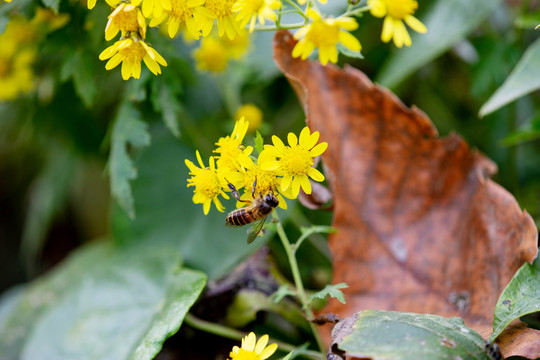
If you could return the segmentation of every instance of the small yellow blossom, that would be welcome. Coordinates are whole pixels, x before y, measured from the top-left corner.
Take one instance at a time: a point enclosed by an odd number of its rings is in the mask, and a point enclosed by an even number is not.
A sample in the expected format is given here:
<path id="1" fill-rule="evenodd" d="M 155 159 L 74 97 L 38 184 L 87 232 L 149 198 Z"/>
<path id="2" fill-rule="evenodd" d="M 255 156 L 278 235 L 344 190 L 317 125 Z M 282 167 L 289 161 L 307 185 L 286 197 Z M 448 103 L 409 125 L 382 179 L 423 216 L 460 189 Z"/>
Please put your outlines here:
<path id="1" fill-rule="evenodd" d="M 171 10 L 164 9 L 162 16 L 151 19 L 150 26 L 157 26 L 167 18 L 168 32 L 169 35 L 172 39 L 178 32 L 180 25 L 185 25 L 190 35 L 195 39 L 199 39 L 202 30 L 203 37 L 207 35 L 215 18 L 214 14 L 207 10 L 203 5 L 205 0 L 171 0 Z"/>
<path id="2" fill-rule="evenodd" d="M 277 17 L 274 11 L 281 7 L 280 1 L 276 0 L 239 0 L 232 6 L 232 11 L 238 14 L 236 19 L 240 22 L 242 27 L 246 26 L 249 21 L 250 25 L 248 31 L 253 32 L 257 18 L 259 23 L 264 25 L 266 20 L 270 20 L 275 21 Z"/>
<path id="3" fill-rule="evenodd" d="M 265 145 L 263 151 L 260 156 L 267 156 L 264 152 L 270 152 L 265 161 L 259 161 L 259 165 L 265 170 L 275 170 L 282 176 L 281 183 L 281 192 L 285 192 L 291 188 L 293 197 L 298 197 L 300 186 L 306 194 L 311 194 L 311 186 L 309 178 L 319 182 L 324 180 L 324 175 L 316 169 L 312 167 L 314 157 L 321 155 L 327 149 L 328 143 L 324 142 L 317 144 L 319 137 L 319 132 L 315 132 L 311 134 L 309 128 L 305 127 L 301 132 L 299 138 L 293 133 L 288 133 L 288 140 L 289 146 L 285 146 L 283 142 L 276 136 L 272 137 L 273 145 Z"/>
<path id="4" fill-rule="evenodd" d="M 162 16 L 164 10 L 171 11 L 172 7 L 171 0 L 142 0 L 142 9 L 143 15 L 147 18 L 151 18 L 153 17 L 158 18 Z"/>
<path id="5" fill-rule="evenodd" d="M 229 39 L 234 39 L 241 30 L 241 26 L 233 15 L 232 8 L 236 0 L 206 0 L 205 6 L 208 10 L 214 14 L 217 20 L 218 32 L 219 36 L 221 37 L 226 34 Z M 212 27 L 208 28 L 208 32 L 210 31 Z"/>
<path id="6" fill-rule="evenodd" d="M 242 143 L 248 128 L 249 124 L 243 117 L 235 123 L 232 135 L 220 138 L 216 144 L 218 147 L 214 152 L 218 154 L 217 164 L 219 168 L 227 168 L 236 171 L 242 171 L 253 163 L 250 157 L 249 157 L 253 150 L 253 147 L 249 146 L 245 147 Z"/>
<path id="7" fill-rule="evenodd" d="M 343 29 L 351 31 L 357 29 L 358 25 L 354 18 L 349 17 L 329 18 L 323 18 L 313 7 L 307 11 L 307 15 L 314 21 L 300 29 L 295 33 L 294 37 L 299 40 L 295 46 L 292 53 L 293 58 L 300 57 L 304 61 L 317 47 L 319 50 L 319 60 L 324 66 L 329 62 L 336 63 L 338 57 L 337 44 L 340 43 L 344 46 L 353 51 L 361 51 L 361 44 L 354 36 L 347 32 L 340 30 Z"/>
<path id="8" fill-rule="evenodd" d="M 257 342 L 255 334 L 252 332 L 245 336 L 242 340 L 241 348 L 235 345 L 229 355 L 231 360 L 264 360 L 270 357 L 277 349 L 277 344 L 273 344 L 267 345 L 269 339 L 268 335 L 263 335 Z"/>
<path id="9" fill-rule="evenodd" d="M 227 66 L 229 58 L 227 49 L 221 40 L 213 37 L 207 37 L 202 39 L 200 47 L 193 51 L 193 55 L 198 69 L 215 73 L 224 71 Z"/>
<path id="10" fill-rule="evenodd" d="M 118 41 L 114 44 L 103 51 L 99 56 L 100 61 L 110 59 L 107 63 L 105 67 L 108 71 L 112 69 L 122 62 L 122 67 L 121 71 L 123 80 L 128 80 L 132 75 L 135 79 L 139 79 L 141 70 L 141 61 L 143 61 L 150 70 L 156 75 L 161 74 L 161 69 L 158 64 L 163 66 L 167 66 L 165 59 L 141 39 L 130 37 Z"/>
<path id="11" fill-rule="evenodd" d="M 186 159 L 185 162 L 190 171 L 191 178 L 188 179 L 188 187 L 195 186 L 193 198 L 192 199 L 195 204 L 203 204 L 203 210 L 205 215 L 207 215 L 213 202 L 218 210 L 218 211 L 223 212 L 224 208 L 218 197 L 220 194 L 224 199 L 229 199 L 228 195 L 224 193 L 223 188 L 227 188 L 227 183 L 224 177 L 219 175 L 215 165 L 214 157 L 210 157 L 209 162 L 209 167 L 206 168 L 199 153 L 197 150 L 196 155 L 200 168 L 195 165 L 191 161 Z"/>
<path id="12" fill-rule="evenodd" d="M 412 42 L 409 34 L 405 26 L 404 22 L 415 31 L 419 33 L 425 33 L 427 30 L 423 23 L 412 15 L 418 7 L 417 1 L 413 0 L 368 0 L 367 5 L 371 7 L 370 11 L 373 16 L 380 18 L 384 17 L 383 28 L 381 38 L 382 42 L 388 42 L 393 39 L 394 44 L 400 49 L 403 45 L 410 46 Z"/>
<path id="13" fill-rule="evenodd" d="M 124 35 L 128 32 L 139 32 L 144 40 L 146 36 L 146 20 L 140 8 L 132 5 L 132 4 L 121 3 L 108 17 L 108 22 L 105 29 L 105 39 L 108 41 L 113 39 L 117 35 L 119 31 L 122 31 L 122 35 Z"/>
<path id="14" fill-rule="evenodd" d="M 9 3 L 13 0 L 4 0 L 5 2 Z"/>
<path id="15" fill-rule="evenodd" d="M 220 38 L 227 48 L 228 54 L 230 58 L 239 59 L 245 55 L 249 44 L 249 35 L 247 31 L 240 29 L 236 37 L 232 39 L 225 37 Z"/>
<path id="16" fill-rule="evenodd" d="M 254 133 L 262 125 L 263 121 L 263 114 L 261 110 L 254 104 L 249 103 L 241 106 L 236 112 L 234 117 L 236 121 L 240 119 L 240 118 L 244 118 L 249 124 L 247 132 Z"/>

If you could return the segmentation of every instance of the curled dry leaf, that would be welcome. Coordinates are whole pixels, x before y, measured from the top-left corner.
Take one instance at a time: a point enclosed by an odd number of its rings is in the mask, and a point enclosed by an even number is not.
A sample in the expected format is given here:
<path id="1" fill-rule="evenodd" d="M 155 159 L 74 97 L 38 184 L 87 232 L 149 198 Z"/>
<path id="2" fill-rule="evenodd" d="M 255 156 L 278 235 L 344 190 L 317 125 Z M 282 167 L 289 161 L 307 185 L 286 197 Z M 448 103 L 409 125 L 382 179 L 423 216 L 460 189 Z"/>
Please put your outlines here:
<path id="1" fill-rule="evenodd" d="M 528 328 L 526 323 L 517 320 L 513 322 L 497 337 L 496 342 L 501 347 L 502 355 L 506 358 L 513 356 L 520 356 L 529 359 L 540 359 L 540 331 L 534 329 Z"/>
<path id="2" fill-rule="evenodd" d="M 331 235 L 329 245 L 333 256 L 334 272 L 333 283 L 346 282 L 350 287 L 344 290 L 347 301 L 346 305 L 332 300 L 324 311 L 344 317 L 365 309 L 376 309 L 426 313 L 462 317 L 467 325 L 478 331 L 485 337 L 491 332 L 493 313 L 499 295 L 514 274 L 525 261 L 532 262 L 537 253 L 537 230 L 529 214 L 521 210 L 511 194 L 488 178 L 497 170 L 494 163 L 471 148 L 456 133 L 441 139 L 428 117 L 416 107 L 408 108 L 391 92 L 372 83 L 362 72 L 350 67 L 321 66 L 318 62 L 295 60 L 290 55 L 295 41 L 289 32 L 279 31 L 274 40 L 275 61 L 293 86 L 304 108 L 311 131 L 320 131 L 321 140 L 330 144 L 323 156 L 327 178 L 334 197 L 334 218 L 332 226 L 338 229 L 338 233 Z"/>

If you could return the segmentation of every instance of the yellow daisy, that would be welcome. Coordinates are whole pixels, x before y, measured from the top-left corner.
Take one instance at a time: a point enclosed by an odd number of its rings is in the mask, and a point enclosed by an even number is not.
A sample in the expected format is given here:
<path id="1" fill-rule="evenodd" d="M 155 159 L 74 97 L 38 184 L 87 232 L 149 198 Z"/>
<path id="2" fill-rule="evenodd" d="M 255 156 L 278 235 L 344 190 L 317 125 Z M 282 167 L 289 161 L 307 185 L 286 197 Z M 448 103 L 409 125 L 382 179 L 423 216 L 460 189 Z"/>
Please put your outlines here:
<path id="1" fill-rule="evenodd" d="M 280 8 L 281 4 L 279 0 L 237 0 L 232 7 L 232 11 L 238 14 L 236 18 L 240 22 L 242 27 L 246 26 L 248 22 L 250 23 L 249 30 L 252 33 L 258 18 L 259 23 L 264 25 L 266 20 L 270 20 L 275 21 L 277 17 L 274 11 Z"/>
<path id="2" fill-rule="evenodd" d="M 329 62 L 336 63 L 338 57 L 337 44 L 340 43 L 344 46 L 353 51 L 361 51 L 361 44 L 354 36 L 347 32 L 340 30 L 343 29 L 351 31 L 357 29 L 358 25 L 354 18 L 349 17 L 331 18 L 323 18 L 313 7 L 307 11 L 307 15 L 314 21 L 300 29 L 295 33 L 294 37 L 299 40 L 295 46 L 292 53 L 293 58 L 300 57 L 304 61 L 317 47 L 319 50 L 319 60 L 324 66 Z"/>
<path id="3" fill-rule="evenodd" d="M 311 194 L 311 186 L 309 178 L 319 182 L 324 181 L 324 175 L 316 169 L 312 167 L 315 157 L 320 155 L 326 150 L 328 143 L 324 142 L 317 144 L 319 137 L 319 132 L 310 133 L 309 127 L 305 127 L 301 132 L 299 138 L 293 133 L 288 133 L 288 140 L 289 146 L 285 146 L 283 142 L 276 136 L 272 137 L 273 145 L 265 145 L 264 148 L 258 159 L 265 158 L 259 161 L 261 168 L 268 171 L 275 170 L 278 174 L 282 176 L 281 183 L 281 192 L 283 193 L 292 188 L 291 196 L 298 197 L 300 186 L 306 194 Z"/>
<path id="4" fill-rule="evenodd" d="M 159 25 L 167 18 L 168 32 L 169 35 L 172 39 L 178 32 L 180 25 L 185 25 L 190 35 L 195 39 L 199 39 L 202 31 L 203 36 L 206 36 L 209 32 L 208 27 L 211 27 L 215 18 L 215 15 L 204 7 L 205 0 L 171 0 L 171 10 L 164 9 L 163 14 L 159 17 L 152 19 L 150 23 L 151 27 Z"/>
<path id="5" fill-rule="evenodd" d="M 273 344 L 267 345 L 269 339 L 268 335 L 263 335 L 257 342 L 255 334 L 252 332 L 245 336 L 242 340 L 241 348 L 235 345 L 229 355 L 231 360 L 264 360 L 270 357 L 277 349 L 277 344 Z"/>
<path id="6" fill-rule="evenodd" d="M 216 144 L 218 147 L 214 152 L 219 154 L 218 156 L 217 163 L 219 168 L 228 168 L 235 171 L 242 171 L 247 167 L 249 167 L 252 163 L 250 156 L 254 148 L 250 146 L 245 147 L 242 143 L 247 131 L 249 124 L 244 118 L 240 118 L 235 124 L 232 135 L 220 138 Z"/>
<path id="7" fill-rule="evenodd" d="M 405 26 L 404 22 L 412 29 L 419 33 L 425 33 L 427 29 L 424 24 L 412 15 L 418 7 L 417 1 L 413 0 L 368 0 L 367 5 L 371 7 L 370 11 L 373 16 L 380 18 L 384 17 L 383 28 L 380 39 L 384 42 L 388 42 L 393 39 L 394 44 L 400 49 L 403 45 L 410 46 L 412 42 L 409 34 Z"/>
<path id="8" fill-rule="evenodd" d="M 198 151 L 197 150 L 196 155 L 200 168 L 198 167 L 189 160 L 185 159 L 185 165 L 189 168 L 191 177 L 188 181 L 187 187 L 194 186 L 194 194 L 192 199 L 195 204 L 203 204 L 203 210 L 205 215 L 207 215 L 213 202 L 218 210 L 218 211 L 223 212 L 224 208 L 218 197 L 220 194 L 224 199 L 229 199 L 228 195 L 224 193 L 223 188 L 227 188 L 227 183 L 223 176 L 220 176 L 216 168 L 214 158 L 210 156 L 209 163 L 209 167 L 205 166 Z"/>
<path id="9" fill-rule="evenodd" d="M 263 113 L 260 108 L 253 104 L 249 103 L 243 105 L 238 108 L 234 117 L 237 121 L 241 118 L 245 118 L 249 124 L 247 132 L 254 133 L 258 129 L 259 129 L 263 122 Z"/>
<path id="10" fill-rule="evenodd" d="M 211 36 L 202 39 L 201 42 L 200 47 L 193 51 L 193 56 L 195 60 L 197 69 L 217 73 L 225 70 L 227 66 L 229 58 L 227 50 L 223 43 L 220 39 Z"/>
<path id="11" fill-rule="evenodd" d="M 161 74 L 161 69 L 159 65 L 167 66 L 165 59 L 158 53 L 141 39 L 130 37 L 118 41 L 111 46 L 105 49 L 99 56 L 100 61 L 110 59 L 107 63 L 105 67 L 108 71 L 112 69 L 122 62 L 122 67 L 121 71 L 123 80 L 127 80 L 132 76 L 139 80 L 141 69 L 141 61 L 143 61 L 150 70 L 156 75 Z"/>
<path id="12" fill-rule="evenodd" d="M 219 36 L 221 37 L 226 34 L 229 39 L 234 39 L 241 30 L 242 26 L 238 22 L 233 16 L 232 8 L 236 0 L 206 0 L 205 7 L 214 14 L 217 20 L 218 32 Z M 208 32 L 210 31 L 212 27 L 208 28 Z"/>
<path id="13" fill-rule="evenodd" d="M 122 31 L 122 35 L 124 35 L 128 32 L 139 32 L 144 40 L 146 33 L 146 20 L 140 8 L 131 4 L 121 3 L 108 17 L 108 22 L 105 29 L 105 39 L 108 41 L 113 39 L 119 31 Z"/>

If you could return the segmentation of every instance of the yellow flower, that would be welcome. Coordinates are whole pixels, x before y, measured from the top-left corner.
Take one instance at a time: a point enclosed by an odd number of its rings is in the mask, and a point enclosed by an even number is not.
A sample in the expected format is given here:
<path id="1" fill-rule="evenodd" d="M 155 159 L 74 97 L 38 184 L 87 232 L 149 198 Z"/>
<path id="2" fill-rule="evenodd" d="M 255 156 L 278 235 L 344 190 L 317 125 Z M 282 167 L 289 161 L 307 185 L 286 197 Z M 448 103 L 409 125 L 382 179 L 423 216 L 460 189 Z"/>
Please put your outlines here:
<path id="1" fill-rule="evenodd" d="M 204 36 L 208 35 L 214 21 L 215 15 L 202 6 L 205 2 L 205 0 L 171 0 L 171 10 L 164 9 L 163 14 L 159 17 L 152 19 L 149 26 L 156 26 L 168 18 L 168 32 L 170 37 L 172 38 L 177 34 L 181 24 L 185 24 L 188 31 L 193 38 L 199 39 L 201 31 Z"/>
<path id="2" fill-rule="evenodd" d="M 223 212 L 224 208 L 218 197 L 220 194 L 224 199 L 229 199 L 228 195 L 224 193 L 223 188 L 227 188 L 227 183 L 223 176 L 220 176 L 215 166 L 214 158 L 210 156 L 209 163 L 209 167 L 206 168 L 199 153 L 197 150 L 196 155 L 200 168 L 198 167 L 189 160 L 185 159 L 185 165 L 189 168 L 191 177 L 188 180 L 188 187 L 195 186 L 193 198 L 192 199 L 195 204 L 203 204 L 203 210 L 205 215 L 207 215 L 213 202 L 218 210 L 218 211 Z"/>
<path id="3" fill-rule="evenodd" d="M 146 33 L 146 20 L 140 8 L 131 4 L 121 3 L 108 17 L 108 22 L 105 29 L 105 39 L 108 41 L 114 38 L 120 30 L 121 31 L 123 36 L 128 32 L 139 32 L 144 40 Z"/>
<path id="4" fill-rule="evenodd" d="M 277 344 L 273 344 L 266 346 L 269 339 L 268 335 L 264 335 L 256 342 L 256 335 L 252 332 L 246 336 L 242 339 L 242 343 L 240 348 L 235 345 L 229 355 L 231 359 L 229 360 L 264 360 L 270 357 L 277 349 Z"/>
<path id="5" fill-rule="evenodd" d="M 151 18 L 153 17 L 158 18 L 162 16 L 164 10 L 171 11 L 172 7 L 171 0 L 142 0 L 142 9 L 143 15 L 147 18 Z"/>
<path id="6" fill-rule="evenodd" d="M 415 31 L 419 33 L 425 33 L 427 30 L 423 23 L 421 22 L 412 15 L 418 7 L 417 1 L 413 0 L 368 0 L 367 5 L 371 7 L 370 11 L 373 16 L 380 18 L 385 17 L 383 24 L 383 28 L 381 38 L 382 42 L 389 42 L 392 38 L 395 45 L 400 49 L 403 45 L 410 46 L 412 42 L 404 23 L 404 22 Z"/>
<path id="7" fill-rule="evenodd" d="M 259 23 L 264 25 L 266 19 L 275 21 L 277 17 L 274 10 L 279 9 L 281 5 L 280 1 L 276 0 L 239 0 L 234 3 L 232 10 L 233 12 L 238 13 L 237 20 L 240 21 L 242 27 L 245 27 L 248 22 L 250 22 L 249 31 L 253 32 L 257 18 L 258 18 Z"/>
<path id="8" fill-rule="evenodd" d="M 247 48 L 249 44 L 249 36 L 248 32 L 240 28 L 239 31 L 234 39 L 231 39 L 227 37 L 220 38 L 223 43 L 227 49 L 230 58 L 238 59 L 245 55 Z"/>
<path id="9" fill-rule="evenodd" d="M 283 177 L 281 181 L 281 192 L 285 192 L 291 187 L 293 197 L 298 197 L 300 186 L 306 194 L 311 194 L 311 186 L 309 178 L 319 182 L 324 180 L 324 175 L 311 166 L 314 164 L 313 158 L 320 155 L 326 150 L 328 143 L 323 142 L 316 145 L 319 138 L 319 133 L 315 132 L 311 134 L 309 128 L 305 127 L 301 132 L 299 138 L 293 133 L 288 133 L 288 140 L 289 146 L 285 146 L 283 142 L 276 136 L 272 137 L 273 145 L 265 145 L 263 151 L 259 156 L 267 156 L 264 152 L 269 152 L 268 160 L 258 161 L 262 168 L 266 170 L 275 170 Z"/>
<path id="10" fill-rule="evenodd" d="M 242 171 L 253 163 L 249 156 L 254 149 L 250 146 L 245 147 L 242 143 L 248 128 L 250 124 L 242 118 L 236 122 L 231 136 L 221 137 L 216 144 L 218 147 L 214 152 L 219 154 L 217 161 L 218 168 L 227 168 L 236 171 Z"/>
<path id="11" fill-rule="evenodd" d="M 234 117 L 236 121 L 244 117 L 249 124 L 247 132 L 253 133 L 262 125 L 263 121 L 263 112 L 255 105 L 250 103 L 241 106 L 236 112 Z"/>
<path id="12" fill-rule="evenodd" d="M 150 70 L 156 75 L 161 74 L 161 69 L 158 64 L 164 66 L 168 66 L 163 57 L 141 39 L 130 37 L 118 41 L 113 45 L 105 49 L 99 56 L 100 60 L 110 59 L 107 63 L 105 67 L 108 71 L 112 69 L 122 62 L 122 67 L 121 71 L 123 80 L 127 80 L 132 76 L 137 80 L 140 76 L 142 60 Z"/>
<path id="13" fill-rule="evenodd" d="M 213 72 L 222 72 L 227 66 L 229 58 L 227 49 L 221 40 L 213 37 L 207 37 L 202 39 L 200 47 L 194 50 L 193 53 L 197 68 L 203 70 Z"/>
<path id="14" fill-rule="evenodd" d="M 205 7 L 209 10 L 215 15 L 217 19 L 218 33 L 221 38 L 225 33 L 229 39 L 234 39 L 241 30 L 241 26 L 235 18 L 233 18 L 232 8 L 236 0 L 206 0 Z M 209 32 L 212 27 L 210 27 Z"/>
<path id="15" fill-rule="evenodd" d="M 358 25 L 354 19 L 350 17 L 330 18 L 321 18 L 321 16 L 313 7 L 307 11 L 307 15 L 314 21 L 296 32 L 294 36 L 296 39 L 300 39 L 293 49 L 292 57 L 300 57 L 304 61 L 317 47 L 319 50 L 319 60 L 325 66 L 329 61 L 333 63 L 337 63 L 338 54 L 336 46 L 339 43 L 353 51 L 361 51 L 361 44 L 354 36 L 347 32 L 340 30 L 343 29 L 351 31 L 356 29 Z"/>

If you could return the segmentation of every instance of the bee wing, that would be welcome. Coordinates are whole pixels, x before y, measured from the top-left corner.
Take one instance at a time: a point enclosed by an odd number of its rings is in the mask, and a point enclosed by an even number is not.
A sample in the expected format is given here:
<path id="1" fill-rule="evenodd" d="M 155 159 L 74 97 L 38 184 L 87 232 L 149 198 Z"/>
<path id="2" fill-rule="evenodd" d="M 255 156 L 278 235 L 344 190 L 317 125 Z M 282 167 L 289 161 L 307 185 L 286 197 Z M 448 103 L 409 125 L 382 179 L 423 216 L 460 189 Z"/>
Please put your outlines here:
<path id="1" fill-rule="evenodd" d="M 249 244 L 253 242 L 262 229 L 263 227 L 267 217 L 264 217 L 256 222 L 249 228 L 248 233 L 247 243 Z"/>

